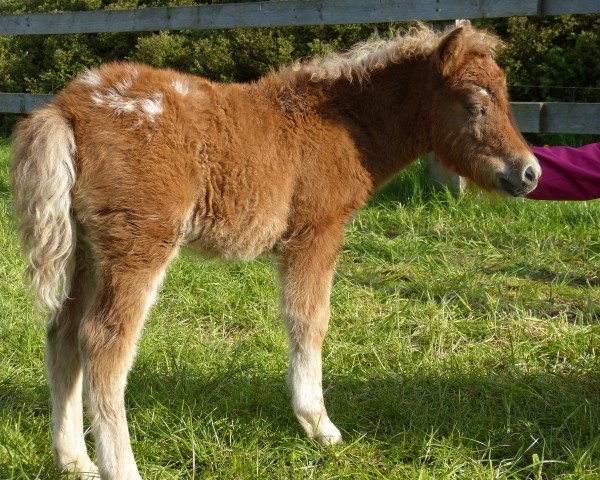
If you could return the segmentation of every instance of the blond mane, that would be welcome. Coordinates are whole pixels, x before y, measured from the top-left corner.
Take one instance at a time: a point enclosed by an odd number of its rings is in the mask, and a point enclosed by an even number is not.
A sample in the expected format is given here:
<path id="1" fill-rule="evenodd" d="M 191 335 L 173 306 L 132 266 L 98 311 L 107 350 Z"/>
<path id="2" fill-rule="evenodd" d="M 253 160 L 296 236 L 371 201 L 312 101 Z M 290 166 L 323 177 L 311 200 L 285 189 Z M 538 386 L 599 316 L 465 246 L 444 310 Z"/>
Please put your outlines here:
<path id="1" fill-rule="evenodd" d="M 358 43 L 346 52 L 334 52 L 305 61 L 300 61 L 285 69 L 301 75 L 306 75 L 314 82 L 324 81 L 331 82 L 341 79 L 362 82 L 368 80 L 372 73 L 385 68 L 390 65 L 417 58 L 426 58 L 439 46 L 443 38 L 457 27 L 451 26 L 440 32 L 436 32 L 427 25 L 420 23 L 406 31 L 399 31 L 390 39 L 377 38 Z M 488 54 L 494 56 L 497 49 L 501 48 L 502 42 L 498 37 L 485 31 L 476 30 L 467 25 L 465 34 L 466 49 L 470 52 L 480 54 Z"/>

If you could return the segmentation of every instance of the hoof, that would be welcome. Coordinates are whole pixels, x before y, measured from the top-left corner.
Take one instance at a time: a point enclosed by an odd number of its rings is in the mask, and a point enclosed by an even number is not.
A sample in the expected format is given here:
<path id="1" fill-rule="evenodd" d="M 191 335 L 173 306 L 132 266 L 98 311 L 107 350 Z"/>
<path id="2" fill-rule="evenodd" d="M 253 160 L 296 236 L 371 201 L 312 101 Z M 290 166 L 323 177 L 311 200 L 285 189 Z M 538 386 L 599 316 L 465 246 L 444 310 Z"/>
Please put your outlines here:
<path id="1" fill-rule="evenodd" d="M 103 478 L 114 480 L 143 480 L 139 473 L 136 466 L 134 466 L 126 472 L 121 471 L 121 472 L 117 474 L 113 473 L 105 473 L 97 478 Z"/>
<path id="2" fill-rule="evenodd" d="M 342 443 L 342 437 L 340 432 L 336 426 L 327 418 L 321 420 L 321 421 L 314 430 L 314 434 L 313 438 L 321 445 L 336 445 Z"/>
<path id="3" fill-rule="evenodd" d="M 324 435 L 320 435 L 315 437 L 314 438 L 316 442 L 323 446 L 329 446 L 338 445 L 343 443 L 343 440 L 341 434 L 340 435 L 338 431 L 338 435 L 336 436 L 329 435 L 329 436 Z"/>
<path id="4" fill-rule="evenodd" d="M 61 470 L 62 472 L 74 475 L 74 477 L 68 477 L 71 478 L 75 478 L 78 480 L 100 480 L 100 474 L 98 468 L 91 460 L 87 459 L 85 460 L 77 460 L 76 462 L 72 462 L 64 466 Z"/>

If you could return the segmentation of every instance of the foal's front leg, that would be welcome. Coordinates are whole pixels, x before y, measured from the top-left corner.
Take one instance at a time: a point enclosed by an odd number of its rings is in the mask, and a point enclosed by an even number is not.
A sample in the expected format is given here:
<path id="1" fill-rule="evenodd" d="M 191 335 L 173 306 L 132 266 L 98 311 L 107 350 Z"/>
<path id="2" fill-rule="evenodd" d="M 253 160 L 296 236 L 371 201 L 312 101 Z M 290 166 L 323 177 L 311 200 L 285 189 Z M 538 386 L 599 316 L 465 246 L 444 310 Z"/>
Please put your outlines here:
<path id="1" fill-rule="evenodd" d="M 314 438 L 321 444 L 336 444 L 342 441 L 340 432 L 330 420 L 325 409 L 322 387 L 322 360 L 321 353 L 323 341 L 328 327 L 330 312 L 329 302 L 334 268 L 338 249 L 341 242 L 342 230 L 330 228 L 319 233 L 312 230 L 307 234 L 288 242 L 281 253 L 280 270 L 282 289 L 282 310 L 289 339 L 289 356 L 288 385 L 291 391 L 294 412 L 309 437 Z"/>

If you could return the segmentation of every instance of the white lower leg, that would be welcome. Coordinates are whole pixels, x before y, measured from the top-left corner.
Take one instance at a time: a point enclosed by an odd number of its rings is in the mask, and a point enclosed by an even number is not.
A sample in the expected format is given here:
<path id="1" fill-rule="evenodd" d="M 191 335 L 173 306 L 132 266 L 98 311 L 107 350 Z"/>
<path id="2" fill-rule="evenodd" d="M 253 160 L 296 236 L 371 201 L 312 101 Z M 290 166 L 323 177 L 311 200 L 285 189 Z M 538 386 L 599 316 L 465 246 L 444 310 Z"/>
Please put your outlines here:
<path id="1" fill-rule="evenodd" d="M 93 413 L 94 436 L 102 480 L 141 480 L 131 447 L 123 399 L 123 396 L 111 399 L 103 398 L 101 402 L 96 402 Z"/>
<path id="2" fill-rule="evenodd" d="M 322 388 L 322 371 L 321 348 L 328 327 L 330 312 L 329 301 L 334 267 L 338 249 L 343 237 L 343 226 L 333 223 L 315 228 L 298 235 L 286 245 L 281 254 L 280 266 L 282 302 L 281 306 L 289 339 L 289 359 L 288 384 L 291 391 L 293 408 L 298 419 L 308 435 L 323 444 L 335 444 L 341 442 L 341 434 L 328 417 L 324 404 Z"/>
<path id="3" fill-rule="evenodd" d="M 97 474 L 97 469 L 88 456 L 84 439 L 82 395 L 82 372 L 75 329 L 71 321 L 70 313 L 68 307 L 57 317 L 48 321 L 47 329 L 46 352 L 45 359 L 51 393 L 52 404 L 53 432 L 52 446 L 55 463 L 60 470 L 66 472 L 80 472 L 80 478 L 85 478 L 86 474 L 93 475 Z"/>
<path id="4" fill-rule="evenodd" d="M 90 459 L 87 452 L 84 439 L 84 434 L 81 389 L 82 375 L 79 371 L 71 382 L 66 382 L 64 378 L 60 385 L 53 385 L 52 400 L 53 424 L 53 451 L 56 464 L 64 472 L 77 472 L 85 478 L 85 474 L 92 475 L 97 475 L 98 469 Z"/>
<path id="5" fill-rule="evenodd" d="M 291 347 L 290 352 L 290 365 L 288 375 L 288 383 L 292 396 L 292 402 L 295 414 L 309 437 L 313 438 L 322 444 L 336 444 L 342 441 L 340 432 L 328 417 L 324 404 L 322 389 L 322 365 L 320 348 L 312 347 L 302 349 Z"/>

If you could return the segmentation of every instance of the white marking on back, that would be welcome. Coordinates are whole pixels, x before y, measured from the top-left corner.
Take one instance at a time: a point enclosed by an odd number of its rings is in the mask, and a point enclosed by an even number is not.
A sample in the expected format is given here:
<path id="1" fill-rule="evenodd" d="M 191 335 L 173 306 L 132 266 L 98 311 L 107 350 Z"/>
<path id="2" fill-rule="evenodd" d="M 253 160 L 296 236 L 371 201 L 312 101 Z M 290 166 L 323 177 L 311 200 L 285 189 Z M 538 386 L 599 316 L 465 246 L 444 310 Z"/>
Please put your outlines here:
<path id="1" fill-rule="evenodd" d="M 152 96 L 152 98 L 140 100 L 139 103 L 141 108 L 146 114 L 150 122 L 154 121 L 155 117 L 163 112 L 162 97 L 162 93 L 157 93 Z"/>
<path id="2" fill-rule="evenodd" d="M 125 95 L 126 93 L 131 87 L 135 78 L 139 75 L 137 69 L 133 68 L 130 71 L 128 76 L 124 78 L 121 82 L 115 84 L 114 89 L 121 95 Z"/>
<path id="3" fill-rule="evenodd" d="M 101 105 L 114 110 L 117 115 L 138 112 L 139 118 L 135 123 L 133 128 L 140 127 L 144 118 L 151 123 L 155 121 L 156 116 L 163 112 L 163 94 L 159 92 L 152 95 L 148 98 L 140 98 L 134 93 L 129 93 L 134 81 L 138 74 L 138 70 L 132 67 L 127 76 L 120 81 L 107 88 L 95 90 L 91 95 L 92 101 L 97 105 Z M 179 85 L 182 89 L 187 89 L 186 84 Z"/>
<path id="4" fill-rule="evenodd" d="M 89 69 L 82 73 L 78 76 L 78 80 L 82 83 L 89 85 L 95 86 L 99 86 L 102 80 L 100 75 L 97 70 L 89 70 Z"/>
<path id="5" fill-rule="evenodd" d="M 109 90 L 105 97 L 106 103 L 108 107 L 114 109 L 117 114 L 130 113 L 136 110 L 137 106 L 137 101 L 115 94 L 113 90 L 109 88 Z"/>
<path id="6" fill-rule="evenodd" d="M 189 87 L 186 81 L 185 81 L 181 79 L 174 79 L 171 83 L 172 87 L 180 94 L 183 96 L 187 95 L 189 92 Z"/>
<path id="7" fill-rule="evenodd" d="M 94 103 L 98 105 L 100 105 L 104 103 L 104 99 L 102 94 L 98 91 L 94 91 L 91 95 L 91 97 Z"/>

